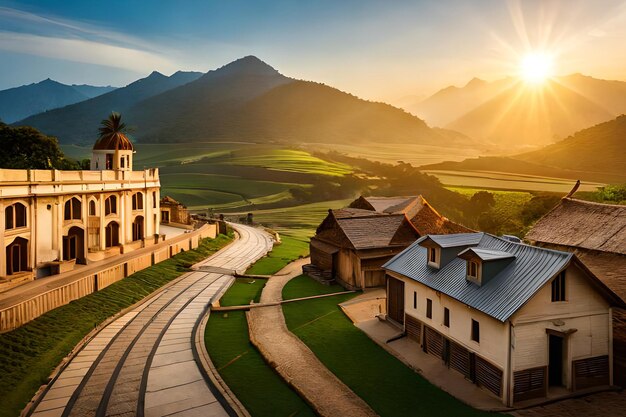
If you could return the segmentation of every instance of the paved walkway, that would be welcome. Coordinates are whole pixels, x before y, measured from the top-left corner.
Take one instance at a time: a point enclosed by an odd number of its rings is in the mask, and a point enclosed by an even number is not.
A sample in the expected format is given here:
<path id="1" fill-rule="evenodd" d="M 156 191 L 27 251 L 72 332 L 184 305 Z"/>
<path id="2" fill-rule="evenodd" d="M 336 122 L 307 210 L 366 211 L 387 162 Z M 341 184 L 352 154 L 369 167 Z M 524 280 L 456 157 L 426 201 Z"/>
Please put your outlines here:
<path id="1" fill-rule="evenodd" d="M 193 356 L 194 329 L 207 307 L 235 278 L 230 275 L 198 270 L 185 274 L 154 297 L 108 325 L 87 344 L 51 384 L 32 414 L 37 417 L 56 416 L 228 416 L 227 412 L 218 400 L 205 380 Z M 244 269 L 271 249 L 272 243 L 270 235 L 251 227 L 236 225 L 240 238 L 232 244 L 194 267 L 216 267 L 233 270 Z"/>
<path id="2" fill-rule="evenodd" d="M 355 394 L 321 363 L 308 347 L 287 329 L 281 306 L 270 306 L 254 309 L 247 313 L 251 340 L 260 351 L 268 362 L 274 366 L 281 376 L 309 401 L 318 413 L 322 416 L 376 416 L 375 412 L 359 397 Z M 301 274 L 301 267 L 310 261 L 305 259 L 291 264 L 270 279 L 263 290 L 260 301 L 264 303 L 282 301 L 282 289 L 289 280 Z"/>

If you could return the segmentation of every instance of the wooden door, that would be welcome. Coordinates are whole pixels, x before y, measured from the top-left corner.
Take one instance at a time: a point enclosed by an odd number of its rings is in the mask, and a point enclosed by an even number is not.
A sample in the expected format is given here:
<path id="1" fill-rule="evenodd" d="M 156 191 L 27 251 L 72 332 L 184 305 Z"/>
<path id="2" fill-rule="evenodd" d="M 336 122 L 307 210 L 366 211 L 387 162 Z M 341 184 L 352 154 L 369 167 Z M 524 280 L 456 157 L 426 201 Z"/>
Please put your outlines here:
<path id="1" fill-rule="evenodd" d="M 394 278 L 388 277 L 387 294 L 387 311 L 389 318 L 400 324 L 404 324 L 404 282 Z"/>

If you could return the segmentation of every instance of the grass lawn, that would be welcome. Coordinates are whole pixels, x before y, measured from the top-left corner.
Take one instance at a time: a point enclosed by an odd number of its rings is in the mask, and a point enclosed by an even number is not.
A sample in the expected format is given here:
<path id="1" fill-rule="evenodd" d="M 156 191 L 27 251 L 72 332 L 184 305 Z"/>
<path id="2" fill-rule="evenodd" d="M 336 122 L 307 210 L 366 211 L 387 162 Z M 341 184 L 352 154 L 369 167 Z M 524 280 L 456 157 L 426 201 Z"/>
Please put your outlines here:
<path id="1" fill-rule="evenodd" d="M 282 379 L 264 360 L 260 354 L 249 341 L 249 335 L 245 312 L 241 311 L 232 311 L 227 313 L 213 312 L 208 320 L 205 336 L 205 344 L 212 360 L 225 382 L 247 409 L 254 417 L 315 416 L 314 411 Z M 221 306 L 247 304 L 252 300 L 258 301 L 261 292 L 266 280 L 238 279 L 221 299 Z"/>
<path id="2" fill-rule="evenodd" d="M 362 398 L 381 416 L 417 416 L 421 417 L 440 416 L 493 416 L 497 414 L 478 411 L 462 403 L 434 386 L 375 343 L 356 327 L 352 323 L 343 313 L 337 304 L 352 297 L 352 294 L 333 297 L 302 301 L 284 304 L 283 309 L 288 328 L 301 339 L 332 372 Z M 301 276 L 289 282 L 283 290 L 283 297 L 295 298 L 327 292 L 330 289 L 305 276 Z"/>
<path id="3" fill-rule="evenodd" d="M 0 417 L 17 416 L 41 385 L 45 382 L 52 371 L 80 340 L 99 323 L 142 299 L 160 287 L 188 271 L 191 265 L 209 256 L 231 241 L 231 237 L 220 235 L 215 239 L 205 239 L 197 249 L 186 251 L 151 267 L 138 272 L 99 291 L 51 311 L 15 330 L 0 335 Z"/>
<path id="4" fill-rule="evenodd" d="M 282 235 L 280 244 L 274 246 L 272 251 L 265 257 L 257 261 L 247 272 L 249 274 L 272 275 L 279 271 L 291 262 L 309 254 L 309 246 L 308 239 L 306 239 Z"/>

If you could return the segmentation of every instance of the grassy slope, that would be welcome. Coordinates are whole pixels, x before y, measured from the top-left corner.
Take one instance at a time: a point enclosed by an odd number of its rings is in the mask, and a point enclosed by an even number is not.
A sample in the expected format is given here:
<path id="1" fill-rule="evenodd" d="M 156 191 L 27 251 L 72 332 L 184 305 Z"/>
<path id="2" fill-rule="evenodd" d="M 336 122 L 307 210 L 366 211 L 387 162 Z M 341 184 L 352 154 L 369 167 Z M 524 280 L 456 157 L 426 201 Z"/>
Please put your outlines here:
<path id="1" fill-rule="evenodd" d="M 80 340 L 97 325 L 109 317 L 140 300 L 168 282 L 186 272 L 191 264 L 195 263 L 215 252 L 229 242 L 231 238 L 221 235 L 213 240 L 204 240 L 197 249 L 184 252 L 149 268 L 140 271 L 100 291 L 53 310 L 13 331 L 0 335 L 0 355 L 3 359 L 0 364 L 0 416 L 16 416 L 46 380 L 52 371 Z"/>
<path id="2" fill-rule="evenodd" d="M 297 259 L 308 255 L 309 249 L 308 239 L 299 238 L 283 235 L 281 238 L 281 243 L 277 245 L 275 243 L 273 250 L 265 257 L 256 262 L 247 272 L 249 274 L 272 275 L 279 271 L 291 262 Z"/>
<path id="3" fill-rule="evenodd" d="M 349 319 L 342 313 L 337 304 L 352 297 L 348 294 L 334 297 L 290 303 L 282 306 L 289 329 L 297 335 L 316 355 L 326 366 L 374 409 L 381 417 L 392 416 L 492 416 L 493 414 L 479 411 L 467 406 L 434 386 L 375 343 L 351 323 Z M 304 275 L 289 282 L 283 290 L 283 296 L 291 298 L 311 295 L 328 291 L 328 287 L 322 286 Z"/>
<path id="4" fill-rule="evenodd" d="M 248 328 L 244 311 L 232 311 L 227 313 L 212 313 L 208 322 L 205 335 L 205 344 L 213 362 L 225 382 L 254 417 L 311 416 L 315 415 L 308 405 L 275 373 L 249 341 Z M 221 305 L 236 305 L 247 304 L 252 300 L 258 301 L 262 289 L 265 284 L 265 280 L 238 279 L 221 299 Z"/>

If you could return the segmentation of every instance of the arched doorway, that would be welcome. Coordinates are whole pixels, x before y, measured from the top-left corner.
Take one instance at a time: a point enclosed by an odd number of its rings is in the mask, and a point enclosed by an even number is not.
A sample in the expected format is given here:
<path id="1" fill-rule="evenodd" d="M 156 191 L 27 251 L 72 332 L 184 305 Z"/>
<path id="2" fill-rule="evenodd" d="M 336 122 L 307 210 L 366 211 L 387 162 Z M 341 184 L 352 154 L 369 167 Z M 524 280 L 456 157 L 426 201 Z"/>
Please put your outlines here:
<path id="1" fill-rule="evenodd" d="M 144 237 L 144 217 L 142 216 L 137 216 L 133 222 L 132 229 L 132 240 L 135 241 L 142 240 Z"/>
<path id="2" fill-rule="evenodd" d="M 6 247 L 6 274 L 11 275 L 18 272 L 27 271 L 28 267 L 28 240 L 18 236 L 13 242 Z"/>
<path id="3" fill-rule="evenodd" d="M 105 245 L 107 248 L 119 245 L 119 225 L 116 221 L 112 221 L 106 226 L 105 231 Z"/>
<path id="4" fill-rule="evenodd" d="M 74 226 L 69 229 L 67 236 L 63 236 L 63 260 L 69 260 L 76 259 L 76 262 L 80 264 L 85 264 L 84 244 L 85 234 L 83 229 L 76 226 Z"/>

